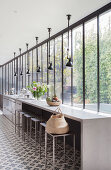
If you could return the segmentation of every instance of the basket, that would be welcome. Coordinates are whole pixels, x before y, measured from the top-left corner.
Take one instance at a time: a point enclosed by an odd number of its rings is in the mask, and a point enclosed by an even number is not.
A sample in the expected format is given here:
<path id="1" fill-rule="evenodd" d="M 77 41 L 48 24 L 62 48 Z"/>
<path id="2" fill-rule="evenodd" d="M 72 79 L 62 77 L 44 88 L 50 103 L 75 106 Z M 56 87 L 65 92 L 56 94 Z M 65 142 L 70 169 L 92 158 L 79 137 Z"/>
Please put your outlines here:
<path id="1" fill-rule="evenodd" d="M 50 106 L 59 106 L 61 103 L 61 101 L 57 102 L 46 101 L 48 102 L 46 103 Z"/>
<path id="2" fill-rule="evenodd" d="M 59 113 L 57 114 L 53 114 L 49 119 L 46 124 L 46 132 L 50 133 L 51 134 L 64 134 L 69 132 L 69 126 L 64 117 L 64 116 L 61 111 L 60 108 L 57 108 L 56 111 L 57 113 L 57 109 Z"/>

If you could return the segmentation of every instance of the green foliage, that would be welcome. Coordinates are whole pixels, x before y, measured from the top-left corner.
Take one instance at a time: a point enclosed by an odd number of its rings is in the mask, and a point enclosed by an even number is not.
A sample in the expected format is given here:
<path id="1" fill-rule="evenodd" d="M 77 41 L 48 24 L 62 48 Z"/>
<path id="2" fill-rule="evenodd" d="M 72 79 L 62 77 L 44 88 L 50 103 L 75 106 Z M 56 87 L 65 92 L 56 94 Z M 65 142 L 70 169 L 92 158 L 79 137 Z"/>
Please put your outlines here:
<path id="1" fill-rule="evenodd" d="M 26 87 L 31 91 L 31 92 L 35 98 L 37 97 L 38 98 L 44 95 L 47 91 L 47 85 L 46 84 L 33 81 L 31 85 Z"/>
<path id="2" fill-rule="evenodd" d="M 98 34 L 94 33 L 93 26 L 88 33 L 86 32 L 85 36 L 85 93 L 86 91 L 85 95 L 86 103 L 88 100 L 88 103 L 97 103 L 97 35 Z M 111 25 L 108 30 L 108 28 L 104 29 L 104 30 L 100 28 L 100 37 L 99 42 L 100 46 L 100 61 L 99 66 L 100 64 L 100 77 L 99 75 L 100 81 L 100 102 L 103 103 L 111 103 Z M 82 47 L 80 39 L 81 38 L 77 35 L 76 34 L 76 39 L 80 44 L 79 49 L 77 49 L 75 50 L 74 62 L 74 72 L 77 74 L 74 74 L 74 78 L 76 82 L 77 93 L 75 97 L 80 99 L 82 97 L 83 89 L 82 81 L 81 80 L 83 79 L 82 74 L 82 51 Z"/>

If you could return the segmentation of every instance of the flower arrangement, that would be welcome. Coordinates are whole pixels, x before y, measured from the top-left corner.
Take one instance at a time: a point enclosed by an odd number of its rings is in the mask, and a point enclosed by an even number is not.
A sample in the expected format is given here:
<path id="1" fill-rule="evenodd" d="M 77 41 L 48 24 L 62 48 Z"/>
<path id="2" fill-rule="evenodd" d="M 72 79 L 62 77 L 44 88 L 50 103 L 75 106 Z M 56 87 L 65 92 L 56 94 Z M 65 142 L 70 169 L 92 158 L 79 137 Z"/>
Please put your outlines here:
<path id="1" fill-rule="evenodd" d="M 47 91 L 47 85 L 43 83 L 33 81 L 31 85 L 26 87 L 31 91 L 31 92 L 34 97 L 38 99 L 39 98 L 44 95 Z"/>

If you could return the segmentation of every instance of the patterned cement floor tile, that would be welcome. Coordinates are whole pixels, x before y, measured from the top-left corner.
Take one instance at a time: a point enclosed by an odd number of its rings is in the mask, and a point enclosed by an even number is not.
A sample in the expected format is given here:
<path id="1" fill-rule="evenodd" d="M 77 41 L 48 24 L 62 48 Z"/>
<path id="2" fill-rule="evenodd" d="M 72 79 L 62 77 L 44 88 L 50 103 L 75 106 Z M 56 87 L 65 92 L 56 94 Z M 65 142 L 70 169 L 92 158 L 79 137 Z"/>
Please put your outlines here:
<path id="1" fill-rule="evenodd" d="M 39 145 L 37 145 L 36 156 L 35 153 L 35 145 L 34 140 L 32 140 L 29 142 L 28 143 L 27 138 L 25 142 L 24 143 L 19 135 L 14 133 L 14 127 L 12 123 L 2 114 L 0 114 L 0 170 L 45 170 L 44 148 L 44 142 L 42 143 L 43 147 L 42 148 L 42 153 L 41 158 L 40 160 L 39 149 Z M 61 151 L 58 147 L 56 154 L 56 162 L 60 165 L 56 167 L 55 170 L 79 170 L 80 168 L 80 154 L 77 150 L 76 153 L 75 167 L 74 169 L 73 162 L 72 160 L 66 159 L 67 165 L 66 163 L 65 167 L 63 163 L 64 157 L 63 151 Z M 72 159 L 73 152 L 72 154 L 72 149 L 71 147 L 67 145 L 68 154 Z M 52 150 L 49 146 L 48 150 L 48 156 L 51 157 L 52 155 Z M 51 164 L 47 163 L 47 170 L 51 170 L 53 169 Z M 50 158 L 49 159 L 52 163 L 52 159 Z M 50 140 L 49 144 L 50 146 L 51 141 Z"/>

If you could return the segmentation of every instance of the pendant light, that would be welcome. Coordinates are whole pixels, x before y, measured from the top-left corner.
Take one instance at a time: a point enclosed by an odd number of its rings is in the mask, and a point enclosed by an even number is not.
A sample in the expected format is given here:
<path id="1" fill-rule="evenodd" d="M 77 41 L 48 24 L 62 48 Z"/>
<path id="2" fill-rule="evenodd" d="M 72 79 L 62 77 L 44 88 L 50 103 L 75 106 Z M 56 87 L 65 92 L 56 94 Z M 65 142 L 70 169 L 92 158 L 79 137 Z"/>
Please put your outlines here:
<path id="1" fill-rule="evenodd" d="M 16 78 L 17 74 L 15 68 L 15 55 L 16 53 L 14 51 L 14 75 Z"/>
<path id="2" fill-rule="evenodd" d="M 38 48 L 37 46 L 36 51 L 37 63 L 37 73 L 41 72 L 40 66 L 38 66 Z M 34 37 L 36 38 L 36 45 L 38 45 L 38 37 Z"/>
<path id="3" fill-rule="evenodd" d="M 71 16 L 69 13 L 68 15 L 65 16 L 67 16 L 68 24 L 68 44 L 67 53 L 67 57 L 68 61 L 66 65 L 68 67 L 73 67 L 73 64 L 71 58 L 69 56 L 69 23 Z"/>
<path id="4" fill-rule="evenodd" d="M 28 47 L 28 43 L 26 43 L 27 51 L 27 70 L 26 74 L 29 76 L 30 75 L 29 64 L 29 56 Z"/>
<path id="5" fill-rule="evenodd" d="M 20 54 L 20 76 L 23 76 L 22 68 L 21 63 L 21 48 L 19 48 Z M 23 66 L 23 63 L 22 64 Z"/>
<path id="6" fill-rule="evenodd" d="M 49 63 L 48 70 L 53 70 L 52 62 L 50 62 L 50 36 L 51 28 L 48 28 L 49 36 Z"/>

